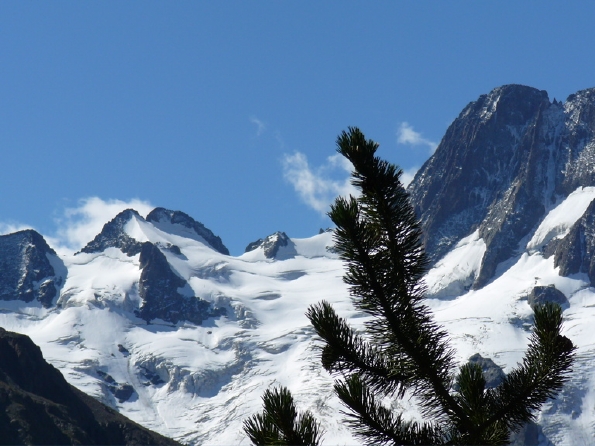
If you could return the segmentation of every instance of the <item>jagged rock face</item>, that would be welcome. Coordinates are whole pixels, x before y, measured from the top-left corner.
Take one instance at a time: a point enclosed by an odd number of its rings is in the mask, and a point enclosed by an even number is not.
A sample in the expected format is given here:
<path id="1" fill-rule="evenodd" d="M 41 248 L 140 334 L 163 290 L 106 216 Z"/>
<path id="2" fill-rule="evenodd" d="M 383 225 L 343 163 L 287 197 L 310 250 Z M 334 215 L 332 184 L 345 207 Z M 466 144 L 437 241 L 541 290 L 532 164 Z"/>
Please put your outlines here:
<path id="1" fill-rule="evenodd" d="M 507 85 L 496 89 L 467 106 L 450 126 L 432 158 L 424 164 L 408 188 L 413 206 L 420 217 L 426 250 L 432 261 L 436 262 L 460 240 L 477 229 L 487 248 L 473 286 L 480 289 L 494 276 L 498 264 L 514 256 L 522 239 L 531 232 L 557 197 L 566 196 L 579 186 L 595 185 L 595 90 L 586 90 L 570 96 L 566 103 L 550 102 L 546 92 L 520 85 Z"/>
<path id="2" fill-rule="evenodd" d="M 198 324 L 207 318 L 219 316 L 226 313 L 224 308 L 212 308 L 209 303 L 194 296 L 180 294 L 180 289 L 190 289 L 185 280 L 173 271 L 165 256 L 158 247 L 148 241 L 142 244 L 140 255 L 140 266 L 142 270 L 139 282 L 139 294 L 143 301 L 138 316 L 148 322 L 157 318 L 176 324 L 179 320 L 186 320 Z"/>
<path id="3" fill-rule="evenodd" d="M 553 285 L 547 286 L 535 286 L 532 290 L 528 297 L 528 303 L 534 310 L 536 306 L 544 304 L 548 302 L 556 303 L 560 305 L 568 305 L 568 300 L 564 294 L 560 291 Z"/>
<path id="4" fill-rule="evenodd" d="M 220 238 L 202 224 L 183 212 L 179 211 L 173 211 L 159 207 L 156 208 L 148 214 L 146 220 L 153 223 L 158 228 L 164 224 L 175 225 L 179 225 L 185 228 L 190 229 L 203 239 L 214 249 L 222 254 L 229 255 L 229 250 L 225 247 Z"/>
<path id="5" fill-rule="evenodd" d="M 559 194 L 567 195 L 580 186 L 589 186 L 595 184 L 595 88 L 580 91 L 569 96 L 564 106 L 564 111 L 566 119 L 566 131 L 560 137 L 558 154 L 559 160 L 558 164 L 561 168 L 558 171 L 556 190 Z"/>
<path id="6" fill-rule="evenodd" d="M 266 258 L 271 259 L 277 258 L 279 253 L 280 248 L 288 248 L 283 258 L 289 257 L 293 254 L 295 254 L 295 248 L 293 247 L 293 243 L 287 235 L 283 232 L 276 232 L 273 234 L 268 236 L 264 239 L 260 239 L 251 243 L 246 247 L 245 252 L 249 252 L 262 247 Z"/>
<path id="7" fill-rule="evenodd" d="M 2 444 L 164 444 L 175 445 L 179 443 L 145 429 L 68 384 L 60 372 L 44 360 L 40 349 L 26 336 L 0 329 L 0 428 Z"/>
<path id="8" fill-rule="evenodd" d="M 115 218 L 105 224 L 101 232 L 79 252 L 86 253 L 95 253 L 102 252 L 108 248 L 113 247 L 117 248 L 129 256 L 133 256 L 140 253 L 142 244 L 128 235 L 125 231 L 126 224 L 130 222 L 132 218 L 136 218 L 143 219 L 136 210 L 131 209 L 127 209 L 118 214 Z"/>
<path id="9" fill-rule="evenodd" d="M 580 273 L 586 273 L 590 279 L 591 285 L 595 285 L 595 200 L 592 201 L 583 215 L 573 226 L 568 234 L 560 241 L 555 246 L 554 262 L 555 266 L 560 268 L 559 273 L 564 276 Z"/>
<path id="10" fill-rule="evenodd" d="M 32 230 L 25 230 L 6 235 L 0 236 L 0 280 L 0 300 L 21 300 L 27 302 L 38 300 L 45 308 L 50 307 L 64 279 L 54 268 L 52 264 L 64 267 L 62 262 L 40 234 Z"/>

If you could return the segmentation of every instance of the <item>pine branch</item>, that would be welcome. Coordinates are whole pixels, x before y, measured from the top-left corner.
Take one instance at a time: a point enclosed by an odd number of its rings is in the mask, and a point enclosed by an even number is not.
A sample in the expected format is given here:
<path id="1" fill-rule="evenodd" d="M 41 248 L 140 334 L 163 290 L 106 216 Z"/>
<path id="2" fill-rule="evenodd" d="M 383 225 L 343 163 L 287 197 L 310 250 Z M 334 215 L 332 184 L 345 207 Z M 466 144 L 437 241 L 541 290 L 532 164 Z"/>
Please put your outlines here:
<path id="1" fill-rule="evenodd" d="M 279 431 L 274 424 L 271 419 L 262 414 L 256 414 L 245 420 L 244 419 L 243 427 L 251 442 L 255 445 L 281 445 L 283 442 Z"/>
<path id="2" fill-rule="evenodd" d="M 411 371 L 406 369 L 406 365 L 400 356 L 389 356 L 369 344 L 350 327 L 343 318 L 338 317 L 331 305 L 326 300 L 311 306 L 306 313 L 317 333 L 326 343 L 322 350 L 321 358 L 323 367 L 331 373 L 347 375 L 357 372 L 364 381 L 376 391 L 389 395 L 397 394 L 400 398 L 413 377 Z"/>
<path id="3" fill-rule="evenodd" d="M 449 444 L 490 445 L 503 445 L 508 443 L 509 431 L 503 423 L 497 422 L 488 425 L 484 428 L 470 431 L 464 429 L 466 423 L 470 422 L 475 426 L 480 426 L 488 420 L 491 414 L 490 410 L 493 405 L 490 394 L 485 389 L 486 382 L 481 367 L 476 364 L 467 363 L 461 367 L 457 380 L 458 391 L 455 399 L 467 417 L 463 420 L 454 417 Z"/>
<path id="4" fill-rule="evenodd" d="M 483 428 L 501 419 L 510 430 L 521 426 L 534 418 L 534 414 L 546 400 L 553 397 L 560 391 L 564 384 L 568 380 L 576 348 L 569 339 L 561 335 L 562 323 L 562 309 L 558 304 L 547 303 L 535 308 L 535 326 L 525 358 L 520 366 L 508 374 L 504 381 L 495 389 L 490 391 L 493 403 L 491 409 L 492 415 L 479 428 Z"/>
<path id="5" fill-rule="evenodd" d="M 403 445 L 419 445 L 438 444 L 443 442 L 443 433 L 427 423 L 421 424 L 411 421 L 404 421 L 401 415 L 396 416 L 389 410 L 379 404 L 374 395 L 356 373 L 342 382 L 335 382 L 335 392 L 350 411 L 342 411 L 347 416 L 346 423 L 354 430 L 355 434 L 363 440 L 365 444 L 372 445 L 386 444 Z"/>
<path id="6" fill-rule="evenodd" d="M 344 280 L 349 284 L 355 306 L 379 319 L 377 326 L 368 326 L 372 335 L 378 343 L 387 349 L 396 348 L 406 354 L 412 367 L 416 367 L 415 393 L 422 397 L 425 413 L 434 415 L 446 412 L 464 419 L 464 415 L 448 391 L 452 378 L 450 372 L 454 365 L 452 351 L 448 345 L 446 333 L 431 321 L 429 309 L 419 303 L 423 296 L 424 287 L 420 285 L 427 262 L 419 241 L 419 229 L 405 192 L 399 182 L 400 171 L 387 163 L 380 162 L 374 155 L 377 145 L 371 141 L 366 141 L 359 130 L 350 128 L 349 135 L 344 132 L 338 141 L 339 151 L 351 161 L 355 168 L 353 184 L 362 189 L 362 195 L 358 200 L 352 197 L 348 200 L 338 198 L 328 214 L 336 225 L 336 248 L 349 266 Z"/>
<path id="7" fill-rule="evenodd" d="M 349 286 L 354 306 L 373 317 L 365 323 L 367 337 L 358 334 L 325 302 L 310 307 L 307 314 L 319 336 L 323 339 L 322 364 L 328 371 L 344 379 L 335 383 L 335 390 L 347 408 L 347 421 L 359 436 L 369 444 L 507 444 L 511 430 L 527 422 L 545 401 L 557 393 L 568 378 L 575 348 L 567 338 L 561 335 L 561 308 L 549 304 L 535 311 L 535 328 L 523 364 L 509 374 L 498 388 L 486 390 L 484 378 L 480 368 L 474 365 L 463 365 L 457 378 L 458 390 L 452 393 L 454 354 L 445 331 L 433 321 L 429 308 L 422 303 L 426 290 L 423 280 L 428 264 L 421 242 L 421 231 L 406 192 L 399 181 L 401 170 L 375 156 L 378 145 L 365 137 L 356 127 L 338 137 L 338 151 L 350 160 L 354 167 L 352 183 L 361 190 L 361 197 L 337 198 L 329 214 L 335 225 L 335 247 L 348 268 L 343 279 Z M 387 397 L 402 397 L 407 388 L 421 400 L 422 413 L 435 424 L 406 422 L 378 402 Z"/>

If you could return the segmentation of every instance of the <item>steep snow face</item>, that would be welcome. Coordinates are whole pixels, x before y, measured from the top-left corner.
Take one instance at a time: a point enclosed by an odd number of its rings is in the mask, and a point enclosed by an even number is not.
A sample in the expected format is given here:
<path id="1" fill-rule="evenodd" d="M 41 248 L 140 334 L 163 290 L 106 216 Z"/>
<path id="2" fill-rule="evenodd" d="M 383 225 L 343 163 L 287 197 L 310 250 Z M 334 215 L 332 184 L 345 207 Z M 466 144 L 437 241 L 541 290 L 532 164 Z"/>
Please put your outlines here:
<path id="1" fill-rule="evenodd" d="M 212 231 L 207 228 L 201 223 L 195 220 L 188 215 L 180 211 L 173 211 L 162 208 L 156 208 L 147 215 L 147 221 L 166 232 L 188 238 L 203 242 L 217 251 L 222 254 L 229 255 L 229 251 L 223 244 L 220 238 L 214 235 Z"/>
<path id="2" fill-rule="evenodd" d="M 550 211 L 542 221 L 530 240 L 527 245 L 527 250 L 531 253 L 541 249 L 553 239 L 560 239 L 567 235 L 571 228 L 575 223 L 584 213 L 589 205 L 595 198 L 595 187 L 580 187 Z"/>
<path id="3" fill-rule="evenodd" d="M 446 298 L 459 296 L 469 290 L 477 277 L 486 248 L 485 242 L 479 236 L 479 232 L 477 229 L 473 234 L 464 238 L 444 257 L 429 271 L 425 278 L 428 289 L 428 296 L 436 298 Z"/>

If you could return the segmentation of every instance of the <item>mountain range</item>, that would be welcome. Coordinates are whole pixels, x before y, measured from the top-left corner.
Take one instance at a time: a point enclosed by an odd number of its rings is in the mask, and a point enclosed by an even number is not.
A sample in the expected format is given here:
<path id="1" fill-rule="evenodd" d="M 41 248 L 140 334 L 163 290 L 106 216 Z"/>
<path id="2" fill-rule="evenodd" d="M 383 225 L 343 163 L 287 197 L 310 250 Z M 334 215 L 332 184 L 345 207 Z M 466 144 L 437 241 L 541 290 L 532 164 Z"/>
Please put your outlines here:
<path id="1" fill-rule="evenodd" d="M 249 244 L 244 255 L 233 257 L 214 232 L 183 212 L 158 207 L 145 216 L 130 208 L 106 222 L 101 232 L 77 252 L 58 255 L 41 234 L 30 229 L 0 236 L 0 328 L 30 336 L 46 358 L 75 387 L 143 426 L 185 444 L 249 444 L 241 428 L 244 419 L 261 409 L 260 395 L 272 384 L 286 385 L 293 393 L 299 408 L 311 410 L 324 426 L 327 444 L 358 444 L 341 420 L 341 405 L 333 395 L 330 376 L 322 369 L 313 330 L 304 314 L 309 305 L 325 299 L 355 327 L 362 327 L 368 316 L 353 309 L 343 277 L 344 267 L 333 248 L 332 230 L 297 240 L 280 231 Z M 595 320 L 595 89 L 576 92 L 564 102 L 550 101 L 546 92 L 522 85 L 504 85 L 468 104 L 452 123 L 432 156 L 417 173 L 407 189 L 423 229 L 423 242 L 432 264 L 426 276 L 427 304 L 450 334 L 459 362 L 478 361 L 492 383 L 521 361 L 530 334 L 534 304 L 549 300 L 559 302 L 564 309 L 565 333 L 578 347 L 575 367 L 569 382 L 515 438 L 516 444 L 568 445 L 592 443 L 595 433 L 595 348 L 588 328 Z M 418 419 L 413 397 L 389 403 Z"/>

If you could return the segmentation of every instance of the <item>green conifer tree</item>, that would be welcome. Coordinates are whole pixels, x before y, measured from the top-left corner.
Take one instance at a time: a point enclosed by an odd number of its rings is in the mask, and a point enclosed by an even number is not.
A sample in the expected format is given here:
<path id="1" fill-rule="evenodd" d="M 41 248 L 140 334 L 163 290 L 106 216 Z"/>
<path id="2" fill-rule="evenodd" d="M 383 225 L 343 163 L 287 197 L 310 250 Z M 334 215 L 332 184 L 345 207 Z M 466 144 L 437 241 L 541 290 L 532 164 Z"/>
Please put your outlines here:
<path id="1" fill-rule="evenodd" d="M 487 389 L 481 367 L 468 363 L 457 370 L 454 351 L 449 344 L 447 333 L 433 321 L 429 308 L 422 303 L 426 290 L 423 279 L 429 265 L 420 240 L 420 228 L 400 179 L 403 171 L 374 155 L 379 145 L 365 138 L 358 128 L 350 128 L 337 139 L 338 151 L 353 164 L 352 182 L 361 192 L 360 197 L 337 198 L 329 214 L 335 225 L 335 248 L 348 266 L 345 276 L 355 307 L 373 317 L 365 324 L 364 332 L 357 332 L 324 301 L 308 308 L 307 315 L 323 342 L 321 357 L 323 367 L 335 377 L 335 392 L 346 407 L 346 422 L 366 445 L 412 445 L 506 445 L 511 433 L 533 419 L 535 413 L 547 399 L 555 396 L 569 376 L 575 348 L 569 339 L 561 335 L 562 313 L 560 306 L 550 303 L 535 308 L 535 325 L 524 360 L 495 388 Z M 282 436 L 280 425 L 295 426 L 296 412 L 290 395 L 276 391 L 264 393 L 265 411 L 246 422 L 244 427 L 254 444 L 318 444 L 303 437 Z M 415 397 L 425 418 L 423 422 L 412 421 L 382 404 L 387 400 L 402 398 L 408 390 Z M 315 420 L 309 415 L 307 424 L 319 430 Z"/>
<path id="2" fill-rule="evenodd" d="M 561 389 L 570 372 L 575 348 L 569 339 L 561 335 L 562 313 L 559 305 L 549 304 L 535 308 L 535 325 L 524 360 L 496 388 L 486 389 L 481 367 L 467 363 L 457 371 L 454 354 L 445 331 L 433 321 L 429 308 L 422 303 L 426 290 L 422 279 L 429 265 L 420 240 L 420 226 L 400 180 L 402 170 L 374 155 L 379 145 L 364 136 L 357 128 L 350 128 L 337 139 L 338 151 L 353 164 L 352 182 L 361 192 L 360 197 L 337 198 L 329 214 L 335 225 L 335 247 L 348 266 L 344 281 L 348 284 L 355 307 L 371 316 L 363 334 L 354 330 L 324 301 L 309 308 L 307 315 L 324 344 L 321 355 L 322 366 L 335 377 L 335 392 L 346 407 L 346 421 L 363 443 L 404 445 L 423 444 L 470 444 L 477 445 L 508 444 L 510 433 L 533 419 L 536 410 Z M 387 408 L 382 401 L 403 397 L 409 390 L 419 402 L 424 422 L 407 421 L 401 414 Z"/>

